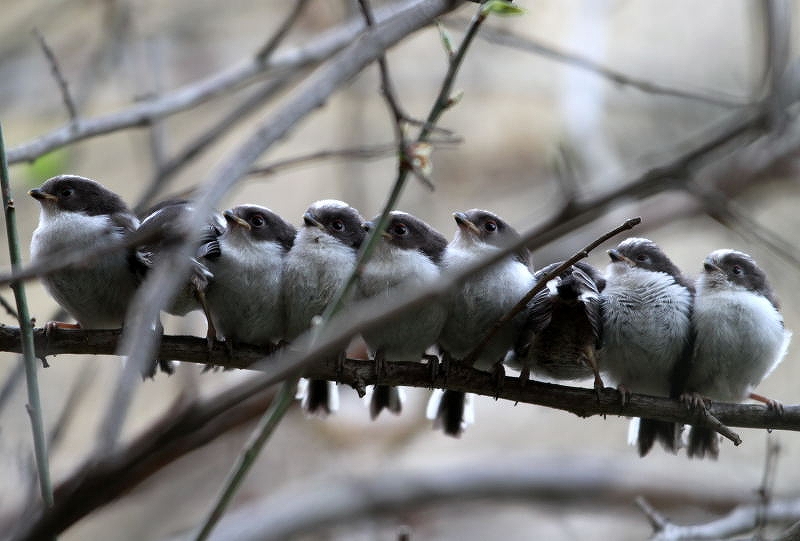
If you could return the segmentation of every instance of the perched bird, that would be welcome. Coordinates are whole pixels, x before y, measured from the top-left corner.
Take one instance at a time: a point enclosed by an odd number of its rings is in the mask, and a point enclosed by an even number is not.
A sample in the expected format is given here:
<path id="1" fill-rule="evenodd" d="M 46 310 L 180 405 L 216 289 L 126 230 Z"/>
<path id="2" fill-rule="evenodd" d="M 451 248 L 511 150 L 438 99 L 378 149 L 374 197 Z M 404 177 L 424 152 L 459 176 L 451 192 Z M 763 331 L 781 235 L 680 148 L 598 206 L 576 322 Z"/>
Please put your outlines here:
<path id="1" fill-rule="evenodd" d="M 618 386 L 624 396 L 632 392 L 677 398 L 680 393 L 680 376 L 691 354 L 691 316 L 693 296 L 693 287 L 656 243 L 640 238 L 627 238 L 615 248 L 608 251 L 611 261 L 606 270 L 606 286 L 602 293 L 604 314 L 603 347 L 600 351 L 601 372 L 607 374 Z M 680 424 L 647 419 L 639 421 L 637 441 L 639 454 L 644 457 L 657 439 L 667 451 L 676 452 L 680 444 Z"/>
<path id="2" fill-rule="evenodd" d="M 409 289 L 429 284 L 440 276 L 439 264 L 448 242 L 442 235 L 420 219 L 401 211 L 392 211 L 389 216 L 388 224 L 360 275 L 358 285 L 358 295 L 363 298 L 388 296 L 399 288 Z M 430 303 L 419 309 L 401 315 L 382 328 L 363 333 L 363 337 L 374 356 L 379 377 L 384 362 L 419 361 L 429 347 L 435 344 L 444 323 L 446 314 L 444 305 L 436 303 Z M 397 388 L 384 385 L 376 385 L 371 395 L 370 410 L 373 420 L 385 407 L 397 415 L 402 409 L 401 397 Z M 368 232 L 377 226 L 380 216 L 364 224 L 364 229 Z"/>
<path id="3" fill-rule="evenodd" d="M 209 309 L 214 326 L 225 338 L 227 343 L 243 342 L 256 345 L 266 345 L 284 339 L 285 323 L 283 300 L 283 263 L 294 242 L 296 231 L 295 227 L 269 209 L 255 205 L 241 205 L 225 211 L 223 215 L 227 223 L 226 231 L 218 238 L 219 251 L 206 257 L 206 264 L 213 275 L 206 294 Z"/>
<path id="4" fill-rule="evenodd" d="M 364 220 L 357 210 L 346 203 L 335 200 L 321 200 L 312 204 L 303 215 L 303 225 L 296 236 L 294 244 L 284 260 L 284 291 L 287 340 L 292 341 L 311 326 L 313 318 L 322 314 L 354 269 L 358 250 L 366 234 L 362 226 Z M 336 409 L 338 391 L 332 382 L 310 380 L 304 392 L 299 393 L 307 412 L 324 415 Z"/>
<path id="5" fill-rule="evenodd" d="M 205 293 L 212 276 L 206 264 L 209 257 L 216 257 L 219 253 L 218 237 L 225 231 L 225 224 L 221 216 L 214 212 L 209 218 L 199 233 L 192 262 L 191 275 L 184 287 L 178 290 L 165 310 L 172 315 L 182 316 L 194 310 L 203 309 L 208 323 L 207 338 L 211 346 L 216 334 L 208 309 Z M 137 231 L 155 239 L 139 247 L 139 251 L 150 266 L 154 266 L 165 253 L 184 239 L 178 228 L 186 217 L 193 209 L 192 204 L 185 200 L 167 200 L 148 210 Z"/>
<path id="6" fill-rule="evenodd" d="M 605 281 L 599 271 L 587 263 L 579 261 L 551 280 L 528 304 L 526 325 L 521 337 L 522 351 L 517 357 L 522 379 L 527 379 L 529 371 L 555 380 L 577 380 L 594 376 L 594 388 L 599 391 L 604 387 L 599 373 L 596 352 L 602 345 L 602 301 L 599 293 L 605 287 Z M 545 276 L 557 269 L 564 262 L 557 262 L 542 268 L 533 275 L 537 283 Z"/>
<path id="7" fill-rule="evenodd" d="M 520 250 L 466 280 L 458 286 L 448 300 L 448 315 L 438 342 L 445 357 L 460 360 L 468 356 L 500 318 L 510 311 L 533 286 L 534 281 L 528 265 L 529 255 L 527 250 Z M 482 258 L 517 241 L 519 236 L 516 230 L 496 215 L 484 210 L 475 209 L 453 214 L 458 228 L 454 237 L 445 250 L 441 264 L 444 272 L 469 265 Z M 464 393 L 446 390 L 442 393 L 434 393 L 428 405 L 427 415 L 448 434 L 456 436 L 463 430 L 466 418 L 470 418 L 473 413 L 464 410 Z M 525 313 L 521 312 L 495 334 L 475 360 L 474 366 L 484 371 L 500 368 L 505 356 L 514 346 L 525 321 Z"/>
<path id="8" fill-rule="evenodd" d="M 723 249 L 712 252 L 705 260 L 702 272 L 696 282 L 696 294 L 692 319 L 696 335 L 684 399 L 699 405 L 706 399 L 738 402 L 750 398 L 767 403 L 771 408 L 780 409 L 779 404 L 752 391 L 785 357 L 792 333 L 785 329 L 777 300 L 763 271 L 749 255 L 735 250 Z M 688 455 L 702 458 L 707 453 L 715 459 L 718 455 L 718 439 L 714 430 L 700 426 L 690 428 L 687 451 Z"/>
<path id="9" fill-rule="evenodd" d="M 139 227 L 139 221 L 118 195 L 91 179 L 73 175 L 59 175 L 48 180 L 39 188 L 30 190 L 29 194 L 41 204 L 39 223 L 33 234 L 30 247 L 32 262 L 38 262 L 77 250 L 89 250 L 113 240 L 123 241 Z M 49 294 L 85 329 L 110 329 L 122 327 L 128 306 L 141 281 L 146 265 L 134 248 L 112 252 L 99 257 L 87 258 L 85 262 L 62 269 L 41 278 Z M 66 324 L 54 323 L 58 327 Z"/>

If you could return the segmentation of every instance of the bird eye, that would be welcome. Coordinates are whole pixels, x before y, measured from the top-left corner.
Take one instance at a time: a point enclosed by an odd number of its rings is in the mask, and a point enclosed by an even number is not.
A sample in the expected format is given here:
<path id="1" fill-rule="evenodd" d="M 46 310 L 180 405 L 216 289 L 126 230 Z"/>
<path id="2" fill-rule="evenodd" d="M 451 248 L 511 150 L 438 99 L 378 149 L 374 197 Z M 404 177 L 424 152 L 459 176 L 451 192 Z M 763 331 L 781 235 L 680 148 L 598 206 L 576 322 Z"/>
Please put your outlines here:
<path id="1" fill-rule="evenodd" d="M 645 254 L 639 254 L 636 256 L 636 260 L 640 262 L 644 262 L 648 260 L 648 256 Z"/>
<path id="2" fill-rule="evenodd" d="M 257 227 L 261 227 L 265 224 L 265 219 L 263 215 L 259 214 L 255 214 L 250 218 L 250 222 L 252 226 Z"/>
<path id="3" fill-rule="evenodd" d="M 73 193 L 74 190 L 71 188 L 63 188 L 60 192 L 60 196 L 65 198 L 70 197 Z"/>
<path id="4" fill-rule="evenodd" d="M 732 270 L 732 273 L 736 275 L 740 275 L 743 274 L 743 270 L 741 266 L 737 265 L 734 265 L 731 270 Z"/>
<path id="5" fill-rule="evenodd" d="M 495 232 L 498 228 L 498 226 L 496 222 L 492 220 L 488 220 L 484 225 L 484 229 L 489 232 Z"/>
<path id="6" fill-rule="evenodd" d="M 342 220 L 336 219 L 338 220 L 334 220 L 331 224 L 331 228 L 336 231 L 342 231 L 346 228 Z"/>
<path id="7" fill-rule="evenodd" d="M 401 223 L 397 223 L 399 224 L 395 224 L 392 228 L 392 231 L 395 235 L 402 236 L 406 235 L 408 233 L 408 229 L 406 225 Z"/>

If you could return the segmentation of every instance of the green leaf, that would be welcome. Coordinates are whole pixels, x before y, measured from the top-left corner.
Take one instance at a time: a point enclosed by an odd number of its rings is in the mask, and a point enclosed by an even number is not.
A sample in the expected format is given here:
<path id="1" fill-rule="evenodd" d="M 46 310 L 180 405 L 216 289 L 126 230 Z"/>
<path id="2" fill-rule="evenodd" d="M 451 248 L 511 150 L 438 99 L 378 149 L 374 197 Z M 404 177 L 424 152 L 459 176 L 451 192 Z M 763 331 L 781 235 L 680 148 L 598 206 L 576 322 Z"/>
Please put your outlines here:
<path id="1" fill-rule="evenodd" d="M 481 11 L 482 15 L 487 16 L 485 15 L 493 14 L 503 16 L 515 16 L 525 14 L 527 11 L 507 0 L 489 0 L 482 4 Z"/>

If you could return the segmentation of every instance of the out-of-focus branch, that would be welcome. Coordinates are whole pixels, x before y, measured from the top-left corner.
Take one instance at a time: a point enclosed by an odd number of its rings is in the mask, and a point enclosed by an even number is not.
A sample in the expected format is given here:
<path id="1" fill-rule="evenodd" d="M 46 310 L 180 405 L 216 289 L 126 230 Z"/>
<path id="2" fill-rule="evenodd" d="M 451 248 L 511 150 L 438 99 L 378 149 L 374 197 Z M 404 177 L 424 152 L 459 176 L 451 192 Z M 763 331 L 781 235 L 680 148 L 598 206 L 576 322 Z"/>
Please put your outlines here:
<path id="1" fill-rule="evenodd" d="M 555 47 L 534 39 L 517 35 L 506 29 L 487 26 L 482 31 L 479 36 L 488 42 L 536 54 L 546 58 L 594 73 L 616 84 L 633 88 L 649 94 L 681 98 L 700 102 L 727 108 L 735 108 L 744 106 L 748 104 L 747 100 L 690 91 L 675 88 L 638 78 L 618 71 L 576 54 L 560 50 Z M 464 17 L 452 17 L 445 19 L 444 24 L 449 27 L 462 26 L 465 22 Z"/>
<path id="2" fill-rule="evenodd" d="M 593 389 L 558 385 L 534 381 L 522 382 L 517 377 L 506 376 L 499 387 L 493 374 L 461 365 L 451 366 L 445 382 L 443 373 L 432 380 L 427 364 L 413 362 L 388 364 L 380 381 L 388 385 L 427 388 L 434 386 L 569 411 L 581 417 L 597 415 L 619 415 L 651 418 L 689 424 L 703 422 L 703 414 L 687 408 L 682 402 L 665 398 L 633 394 L 629 404 L 622 406 L 618 390 L 604 389 L 597 398 Z M 231 357 L 223 346 L 216 347 L 207 359 L 207 343 L 203 337 L 163 336 L 158 354 L 161 357 L 204 365 L 208 360 L 224 368 L 248 368 L 264 372 L 265 376 L 254 380 L 242 389 L 241 400 L 281 380 L 284 368 L 272 366 L 281 358 L 261 363 L 266 350 L 244 344 L 238 345 Z M 55 329 L 46 337 L 43 329 L 35 329 L 37 355 L 78 354 L 115 354 L 121 331 L 99 331 Z M 727 426 L 800 431 L 800 406 L 785 406 L 782 416 L 761 405 L 737 404 L 713 402 L 707 410 Z M 334 380 L 358 389 L 377 383 L 374 362 L 347 358 L 339 371 L 336 361 L 317 360 L 303 369 L 304 375 L 316 379 Z M 12 327 L 0 327 L 0 351 L 19 351 L 19 329 Z"/>
<path id="3" fill-rule="evenodd" d="M 87 138 L 110 133 L 118 130 L 147 125 L 151 121 L 189 109 L 216 97 L 224 95 L 266 74 L 284 77 L 293 72 L 321 62 L 353 42 L 365 26 L 361 19 L 353 19 L 326 32 L 310 43 L 302 47 L 277 51 L 270 55 L 266 62 L 262 62 L 256 54 L 227 69 L 222 70 L 203 79 L 166 93 L 158 98 L 139 103 L 116 112 L 89 119 L 79 119 L 33 140 L 8 150 L 8 160 L 10 164 L 33 160 L 53 150 Z M 376 21 L 383 22 L 402 8 L 396 4 L 375 11 Z"/>
<path id="4" fill-rule="evenodd" d="M 250 420 L 265 410 L 272 400 L 272 392 L 254 394 L 242 400 L 228 389 L 211 398 L 186 404 L 180 402 L 140 435 L 101 459 L 90 458 L 55 487 L 55 505 L 48 510 L 30 508 L 2 518 L 4 532 L 13 532 L 13 539 L 33 541 L 49 538 L 63 531 L 86 515 L 118 498 L 177 459 L 215 439 L 221 434 Z"/>
<path id="5" fill-rule="evenodd" d="M 433 505 L 479 500 L 488 505 L 517 501 L 597 505 L 599 494 L 605 506 L 627 506 L 633 498 L 642 493 L 665 502 L 695 503 L 704 506 L 726 507 L 732 503 L 729 496 L 721 497 L 701 488 L 692 491 L 654 486 L 649 480 L 632 475 L 619 464 L 588 457 L 575 458 L 544 458 L 535 456 L 497 461 L 482 461 L 472 464 L 431 468 L 420 471 L 391 471 L 365 476 L 326 476 L 284 489 L 259 502 L 244 506 L 222 521 L 213 540 L 266 541 L 289 539 L 328 527 L 411 512 L 417 509 L 429 509 Z M 177 536 L 170 541 L 186 540 L 186 536 Z"/>
<path id="6" fill-rule="evenodd" d="M 57 83 L 70 120 L 74 122 L 77 118 L 77 110 L 73 99 L 69 91 L 68 85 L 55 55 L 47 43 L 43 34 L 38 29 L 34 29 L 33 32 L 51 68 L 51 71 Z"/>
<path id="7" fill-rule="evenodd" d="M 658 541 L 709 540 L 725 539 L 740 534 L 752 531 L 757 528 L 760 514 L 767 522 L 790 523 L 800 519 L 800 499 L 773 500 L 765 507 L 760 504 L 746 504 L 738 506 L 725 516 L 703 524 L 689 525 L 679 525 L 672 522 L 645 501 L 641 499 L 637 502 L 654 527 L 655 535 L 649 539 Z"/>

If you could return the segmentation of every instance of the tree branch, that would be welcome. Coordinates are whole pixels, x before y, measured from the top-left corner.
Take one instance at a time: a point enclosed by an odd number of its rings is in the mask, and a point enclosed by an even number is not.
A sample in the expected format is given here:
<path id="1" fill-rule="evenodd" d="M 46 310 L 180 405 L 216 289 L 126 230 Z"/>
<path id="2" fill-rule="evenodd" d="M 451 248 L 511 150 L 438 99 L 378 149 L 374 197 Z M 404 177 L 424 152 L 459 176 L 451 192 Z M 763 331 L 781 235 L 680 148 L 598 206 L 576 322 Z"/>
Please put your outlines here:
<path id="1" fill-rule="evenodd" d="M 622 407 L 619 392 L 613 389 L 602 390 L 598 400 L 593 389 L 565 386 L 535 381 L 521 382 L 518 377 L 506 376 L 498 389 L 493 374 L 461 365 L 451 366 L 445 383 L 443 373 L 431 380 L 429 368 L 421 362 L 388 363 L 380 379 L 381 384 L 424 388 L 441 387 L 522 403 L 534 404 L 567 411 L 582 417 L 598 415 L 615 415 L 650 418 L 688 424 L 703 423 L 703 413 L 694 411 L 678 400 L 645 395 L 633 394 L 630 403 Z M 269 349 L 240 344 L 232 357 L 221 344 L 214 348 L 207 357 L 207 343 L 204 338 L 185 336 L 163 336 L 158 354 L 160 358 L 203 364 L 208 361 L 225 368 L 246 368 L 264 371 L 269 378 L 257 382 L 257 386 L 265 388 L 281 379 L 272 375 L 271 362 L 259 363 Z M 55 329 L 47 337 L 43 329 L 35 329 L 36 356 L 72 354 L 107 355 L 117 351 L 121 330 L 89 330 Z M 778 414 L 762 405 L 712 402 L 707 411 L 726 425 L 736 427 L 800 431 L 800 406 L 785 406 L 783 415 Z M 304 369 L 304 375 L 311 378 L 337 381 L 357 389 L 377 383 L 374 362 L 347 358 L 339 374 L 336 361 L 317 361 Z M 0 351 L 18 352 L 20 348 L 20 333 L 17 327 L 0 326 Z M 247 387 L 240 399 L 245 399 L 260 389 Z"/>

